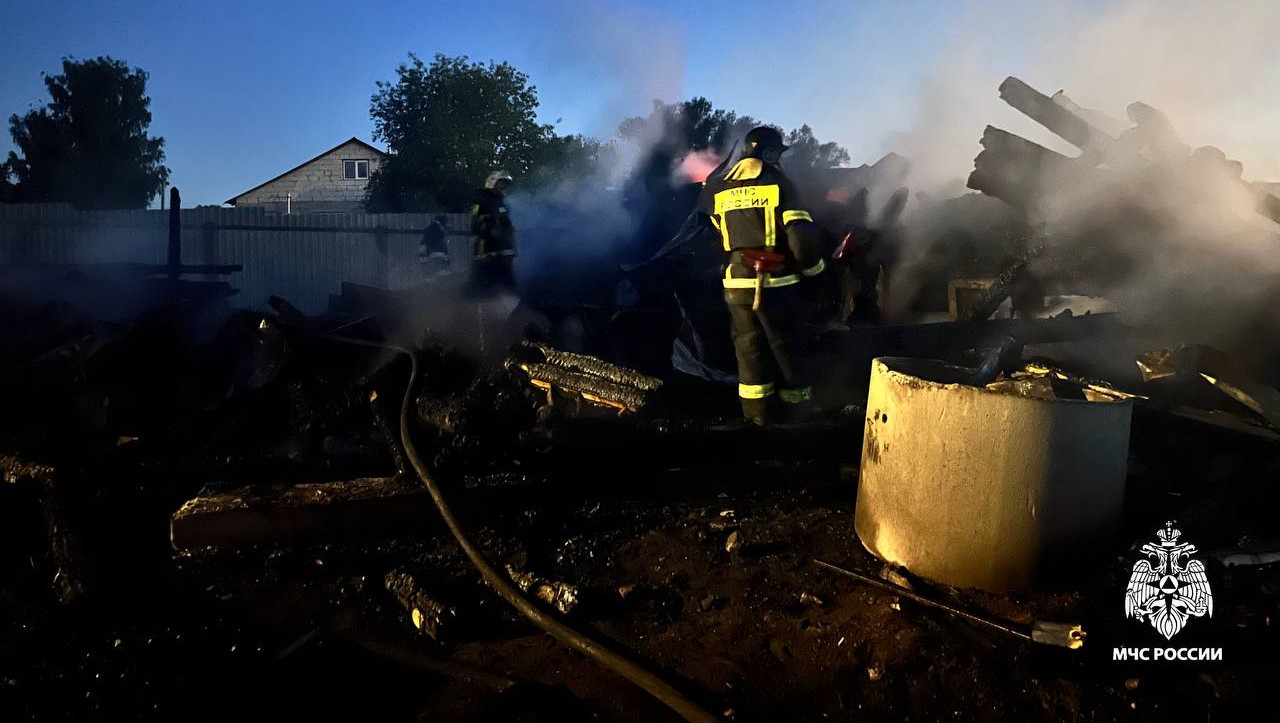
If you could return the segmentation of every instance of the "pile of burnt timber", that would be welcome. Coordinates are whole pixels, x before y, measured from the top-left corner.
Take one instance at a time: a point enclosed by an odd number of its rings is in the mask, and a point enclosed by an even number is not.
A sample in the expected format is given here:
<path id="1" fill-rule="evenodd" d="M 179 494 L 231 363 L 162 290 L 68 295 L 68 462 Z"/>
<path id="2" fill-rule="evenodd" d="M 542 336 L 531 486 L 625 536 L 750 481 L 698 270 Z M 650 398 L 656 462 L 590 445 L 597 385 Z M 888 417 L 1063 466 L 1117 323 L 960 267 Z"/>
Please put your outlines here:
<path id="1" fill-rule="evenodd" d="M 1096 126 L 1089 118 L 1106 119 L 1099 113 L 1080 108 L 1060 91 L 1050 98 L 1017 78 L 1009 77 L 999 87 L 1001 99 L 1081 150 L 1081 155 L 1073 159 L 996 127 L 987 126 L 982 139 L 983 150 L 975 159 L 975 168 L 968 180 L 968 187 L 1003 200 L 1033 218 L 1042 218 L 1051 211 L 1046 206 L 1051 188 L 1085 185 L 1102 186 L 1110 170 L 1151 164 L 1176 163 L 1201 163 L 1196 172 L 1221 173 L 1233 178 L 1240 187 L 1255 196 L 1258 213 L 1280 224 L 1280 200 L 1262 184 L 1250 184 L 1240 179 L 1242 165 L 1209 146 L 1192 151 L 1180 141 L 1161 112 L 1138 102 L 1130 106 L 1135 125 L 1114 136 Z M 1160 175 L 1154 175 L 1150 182 L 1160 183 Z"/>
<path id="2" fill-rule="evenodd" d="M 1256 377 L 1222 351 L 1203 345 L 1190 345 L 1173 348 L 1154 350 L 1138 355 L 1136 363 L 1142 379 L 1159 408 L 1170 413 L 1264 439 L 1280 441 L 1280 391 Z"/>
<path id="3" fill-rule="evenodd" d="M 850 374 L 864 380 L 869 371 L 871 358 L 882 356 L 905 356 L 963 361 L 968 350 L 994 349 L 1012 339 L 1020 346 L 1050 344 L 1118 337 L 1130 332 L 1115 313 L 1084 314 L 1074 315 L 1069 310 L 1051 318 L 1003 319 L 968 318 L 964 320 L 885 326 L 853 326 L 846 330 L 823 334 L 820 347 L 831 356 L 831 364 L 846 366 Z M 986 294 L 984 298 L 987 310 L 995 294 Z"/>
<path id="4" fill-rule="evenodd" d="M 1073 158 L 998 128 L 987 126 L 967 186 L 1004 202 L 1024 216 L 1030 230 L 1022 253 L 1004 268 L 978 304 L 972 305 L 970 318 L 983 318 L 1009 295 L 1017 312 L 1020 299 L 1041 300 L 1046 292 L 1108 297 L 1139 296 L 1147 317 L 1193 313 L 1213 341 L 1233 352 L 1250 343 L 1243 336 L 1279 333 L 1266 309 L 1280 291 L 1272 277 L 1260 272 L 1240 284 L 1258 288 L 1251 296 L 1226 294 L 1217 305 L 1204 305 L 1194 290 L 1201 277 L 1210 289 L 1215 275 L 1238 275 L 1243 264 L 1251 272 L 1250 256 L 1271 243 L 1280 220 L 1280 201 L 1272 184 L 1244 181 L 1244 166 L 1211 145 L 1193 149 L 1181 140 L 1170 121 L 1158 110 L 1138 101 L 1127 107 L 1131 125 L 1077 105 L 1060 91 L 1049 97 L 1011 76 L 999 86 L 1000 98 L 1081 151 Z M 1198 270 L 1191 283 L 1164 277 L 1170 268 Z M 1251 331 L 1226 330 L 1231 324 Z M 1208 253 L 1218 243 L 1222 252 Z"/>
<path id="5" fill-rule="evenodd" d="M 1025 254 L 1014 259 L 983 293 L 967 318 L 985 318 L 1005 296 L 1016 296 L 1020 287 L 1034 292 L 1049 285 L 1087 293 L 1125 287 L 1134 271 L 1153 268 L 1152 257 L 1170 256 L 1161 262 L 1199 272 L 1206 265 L 1198 244 L 1212 247 L 1214 234 L 1251 233 L 1256 227 L 1261 244 L 1280 221 L 1280 203 L 1274 184 L 1244 182 L 1242 165 L 1210 145 L 1193 150 L 1181 141 L 1166 116 L 1141 102 L 1127 108 L 1132 126 L 1079 106 L 1060 92 L 1048 97 L 1013 76 L 999 85 L 1000 98 L 1080 150 L 1077 158 L 1064 155 L 997 128 L 987 127 L 968 186 L 1003 201 L 1024 215 L 1036 233 Z M 1135 436 L 1149 439 L 1178 427 L 1265 444 L 1275 440 L 1280 406 L 1272 339 L 1277 331 L 1266 301 L 1243 305 L 1236 299 L 1213 307 L 1213 317 L 1250 330 L 1236 338 L 1222 337 L 1227 353 L 1198 346 L 1159 350 L 1137 356 L 1142 398 L 1135 408 Z M 1189 209 L 1215 219 L 1235 219 L 1223 206 L 1250 198 L 1261 217 L 1254 223 L 1221 222 L 1198 230 L 1194 240 L 1179 237 Z M 1194 310 L 1206 301 L 1189 293 L 1178 299 L 1174 289 L 1162 311 Z M 1261 275 L 1255 295 L 1265 300 L 1276 293 L 1273 282 Z M 1174 329 L 1175 340 L 1186 332 Z"/>

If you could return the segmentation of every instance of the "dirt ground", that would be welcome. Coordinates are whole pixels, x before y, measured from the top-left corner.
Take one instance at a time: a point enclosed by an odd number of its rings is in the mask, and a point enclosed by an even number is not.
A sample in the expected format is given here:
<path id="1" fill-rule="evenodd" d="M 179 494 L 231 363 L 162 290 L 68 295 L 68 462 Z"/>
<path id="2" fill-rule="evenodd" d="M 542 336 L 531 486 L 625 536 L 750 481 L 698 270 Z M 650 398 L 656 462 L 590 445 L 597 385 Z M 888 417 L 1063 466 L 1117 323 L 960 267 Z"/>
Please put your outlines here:
<path id="1" fill-rule="evenodd" d="M 838 478 L 684 502 L 597 500 L 488 515 L 476 538 L 496 561 L 579 586 L 579 602 L 569 620 L 659 670 L 709 710 L 730 720 L 1241 720 L 1266 698 L 1265 681 L 1275 679 L 1274 599 L 1255 604 L 1242 594 L 1267 582 L 1242 577 L 1218 591 L 1219 607 L 1207 628 L 1231 656 L 1221 664 L 1140 665 L 1110 661 L 1111 647 L 1145 632 L 1121 621 L 1126 559 L 1099 568 L 1072 592 L 1026 596 L 993 596 L 934 589 L 917 582 L 921 591 L 1028 626 L 1033 618 L 1082 623 L 1090 636 L 1081 651 L 1041 646 L 973 625 L 814 565 L 815 558 L 872 574 L 883 567 L 860 548 L 851 526 L 856 471 L 845 466 Z M 480 582 L 450 541 L 433 535 L 378 543 L 269 548 L 176 557 L 154 553 L 164 507 L 134 512 L 142 523 L 133 539 L 113 543 L 148 550 L 111 588 L 63 609 L 25 607 L 7 587 L 0 682 L 5 720 L 239 720 L 272 718 L 338 720 L 675 720 L 675 716 L 632 686 L 521 622 Z M 435 642 L 417 631 L 381 581 L 390 569 L 412 569 L 427 592 L 454 605 L 458 614 Z"/>
<path id="2" fill-rule="evenodd" d="M 729 426 L 733 397 L 673 382 L 668 395 L 707 416 L 568 418 L 516 379 L 497 377 L 467 385 L 456 435 L 423 447 L 475 541 L 497 565 L 576 587 L 578 604 L 564 616 L 571 624 L 651 667 L 713 714 L 732 720 L 1214 721 L 1255 719 L 1280 675 L 1275 619 L 1280 611 L 1280 565 L 1228 569 L 1206 554 L 1215 596 L 1214 616 L 1191 622 L 1178 644 L 1223 647 L 1219 663 L 1114 662 L 1112 648 L 1161 643 L 1149 626 L 1123 619 L 1124 592 L 1136 547 L 1174 518 L 1203 552 L 1275 544 L 1279 468 L 1274 444 L 1155 411 L 1135 412 L 1124 517 L 1101 558 L 1074 560 L 1048 592 L 1003 596 L 942 589 L 911 579 L 919 593 L 1029 629 L 1034 620 L 1081 624 L 1089 636 L 1081 651 L 1045 646 L 973 624 L 818 566 L 817 559 L 877 577 L 887 572 L 855 539 L 853 520 L 863 410 L 851 405 L 816 423 L 758 430 Z M 519 618 L 482 583 L 431 510 L 377 521 L 359 537 L 321 544 L 294 541 L 176 554 L 170 544 L 170 517 L 200 491 L 394 476 L 401 460 L 386 445 L 389 414 L 371 399 L 399 400 L 405 368 L 333 361 L 340 350 L 321 346 L 270 386 L 179 428 L 150 421 L 142 440 L 99 434 L 85 453 L 28 420 L 10 420 L 31 446 L 63 450 L 58 487 L 0 482 L 0 720 L 113 720 L 663 721 L 675 716 L 631 684 L 591 663 Z M 83 564 L 84 591 L 76 596 L 48 563 L 50 506 L 59 500 L 79 542 L 69 559 Z M 422 592 L 446 609 L 436 640 L 420 631 L 383 581 L 392 571 L 411 575 Z M 158 385 L 130 369 L 127 401 Z"/>

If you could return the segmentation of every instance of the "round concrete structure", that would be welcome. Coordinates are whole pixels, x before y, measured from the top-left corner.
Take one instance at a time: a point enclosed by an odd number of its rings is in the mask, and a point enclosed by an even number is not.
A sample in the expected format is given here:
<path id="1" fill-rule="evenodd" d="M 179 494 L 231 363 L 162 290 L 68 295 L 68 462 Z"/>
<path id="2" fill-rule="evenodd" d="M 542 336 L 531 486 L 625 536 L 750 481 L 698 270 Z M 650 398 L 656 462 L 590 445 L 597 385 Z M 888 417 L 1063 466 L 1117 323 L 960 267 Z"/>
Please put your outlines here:
<path id="1" fill-rule="evenodd" d="M 949 585 L 994 590 L 1026 590 L 1051 571 L 1057 559 L 1078 556 L 1112 536 L 1122 506 L 1132 403 L 1038 399 L 959 383 L 972 372 L 934 360 L 877 357 L 872 364 L 855 520 L 856 532 L 867 550 L 924 578 Z"/>

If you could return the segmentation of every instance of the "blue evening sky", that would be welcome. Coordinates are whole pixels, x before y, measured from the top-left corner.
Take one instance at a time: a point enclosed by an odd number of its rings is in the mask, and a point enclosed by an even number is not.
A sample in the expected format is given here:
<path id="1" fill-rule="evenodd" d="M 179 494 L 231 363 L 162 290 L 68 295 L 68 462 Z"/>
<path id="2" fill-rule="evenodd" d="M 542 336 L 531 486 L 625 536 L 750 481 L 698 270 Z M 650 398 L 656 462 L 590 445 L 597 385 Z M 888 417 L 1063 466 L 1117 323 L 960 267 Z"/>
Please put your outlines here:
<path id="1" fill-rule="evenodd" d="M 412 51 L 427 59 L 435 53 L 466 54 L 477 60 L 507 60 L 530 76 L 540 93 L 542 118 L 562 130 L 610 138 L 622 116 L 647 112 L 652 97 L 675 100 L 701 94 L 714 103 L 789 128 L 808 121 L 820 138 L 836 140 L 849 147 L 855 164 L 874 161 L 886 148 L 886 139 L 911 117 L 924 75 L 944 64 L 959 28 L 972 21 L 974 9 L 966 2 L 925 1 L 809 2 L 674 2 L 593 3 L 583 0 L 454 2 L 282 0 L 266 3 L 164 1 L 80 2 L 0 0 L 0 114 L 19 113 L 48 100 L 39 74 L 58 71 L 61 57 L 112 56 L 149 71 L 154 133 L 164 137 L 173 183 L 182 189 L 185 205 L 221 202 L 350 137 L 373 140 L 368 102 L 376 80 L 393 78 L 395 67 Z M 1034 28 L 1014 22 L 983 58 L 997 76 L 1015 72 L 1034 42 Z M 6 127 L 0 153 L 11 148 Z"/>

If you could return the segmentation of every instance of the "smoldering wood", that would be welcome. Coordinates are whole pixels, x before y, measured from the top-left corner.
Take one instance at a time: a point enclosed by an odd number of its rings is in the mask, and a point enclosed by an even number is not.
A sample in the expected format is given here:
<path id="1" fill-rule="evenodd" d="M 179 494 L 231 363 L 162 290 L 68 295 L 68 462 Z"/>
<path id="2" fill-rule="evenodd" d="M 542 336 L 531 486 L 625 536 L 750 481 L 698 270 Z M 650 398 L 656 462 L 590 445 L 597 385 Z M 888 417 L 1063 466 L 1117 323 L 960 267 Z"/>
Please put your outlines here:
<path id="1" fill-rule="evenodd" d="M 1050 97 L 1053 102 L 1059 105 L 1075 116 L 1088 124 L 1092 128 L 1104 134 L 1110 138 L 1118 138 L 1131 124 L 1127 121 L 1123 121 L 1101 111 L 1083 107 L 1078 104 L 1065 94 L 1064 90 L 1059 90 Z"/>
<path id="2" fill-rule="evenodd" d="M 1040 201 L 1052 183 L 1069 182 L 1079 174 L 1079 170 L 1068 157 L 994 126 L 987 126 L 981 140 L 982 150 L 975 159 L 975 168 L 968 178 L 967 187 L 1000 199 L 1031 217 L 1040 215 Z"/>
<path id="3" fill-rule="evenodd" d="M 273 294 L 267 300 L 267 305 L 276 313 L 279 320 L 284 324 L 306 330 L 312 330 L 314 326 L 308 316 L 287 300 Z"/>
<path id="4" fill-rule="evenodd" d="M 868 364 L 873 356 L 911 356 L 929 358 L 948 358 L 960 349 L 992 346 L 1009 336 L 1026 345 L 1055 343 L 1095 338 L 1113 337 L 1128 331 L 1113 312 L 1041 319 L 1000 319 L 976 321 L 972 320 L 874 327 L 854 326 L 847 331 L 825 335 L 821 348 L 850 361 L 850 369 L 857 369 L 860 374 L 866 372 L 858 362 L 865 359 Z"/>
<path id="5" fill-rule="evenodd" d="M 1082 189 L 1104 189 L 1111 178 L 1107 169 L 1098 165 L 1105 161 L 1133 167 L 1138 173 L 1136 182 L 1121 174 L 1131 184 L 1141 184 L 1154 190 L 1169 182 L 1159 172 L 1143 172 L 1145 161 L 1138 153 L 1142 145 L 1131 142 L 1129 130 L 1117 140 L 1098 129 L 1062 103 L 1056 102 L 1018 79 L 1010 77 L 1000 85 L 1001 97 L 1014 107 L 1085 152 L 1080 158 L 1069 158 L 1008 132 L 988 126 L 981 141 L 983 149 L 974 160 L 975 167 L 968 180 L 968 187 L 1001 200 L 1020 211 L 1033 223 L 1044 221 L 1051 202 Z M 1026 277 L 1027 260 L 1019 258 L 1003 269 L 995 283 L 983 293 L 983 299 L 972 307 L 971 319 L 986 318 L 1019 285 L 1035 284 Z M 1258 212 L 1280 223 L 1280 202 L 1269 205 L 1265 198 L 1260 198 Z M 1187 166 L 1180 173 L 1195 174 L 1206 170 Z M 1256 188 L 1239 181 L 1240 185 L 1256 195 L 1262 195 Z M 1066 274 L 1070 263 L 1053 271 L 1058 276 Z M 1160 127 L 1167 135 L 1173 132 L 1165 120 Z M 1185 165 L 1194 162 L 1196 156 L 1189 155 L 1180 162 Z M 1026 299 L 1032 299 L 1036 291 L 1032 285 Z M 1226 163 L 1224 154 L 1217 152 L 1216 156 Z M 1132 189 L 1140 194 L 1143 188 Z"/>
<path id="6" fill-rule="evenodd" d="M 409 473 L 410 467 L 406 459 L 398 431 L 398 423 L 394 423 L 392 415 L 387 409 L 384 400 L 374 391 L 370 396 L 369 404 L 372 418 L 378 434 L 382 439 L 399 477 L 406 477 Z"/>
<path id="7" fill-rule="evenodd" d="M 1243 368 L 1222 351 L 1205 345 L 1192 345 L 1175 348 L 1154 350 L 1138 355 L 1136 362 L 1144 382 L 1160 384 L 1169 389 L 1176 389 L 1189 401 L 1196 401 L 1205 407 L 1222 406 L 1214 403 L 1229 399 L 1243 408 L 1235 411 L 1244 411 L 1280 431 L 1280 391 L 1257 380 L 1250 370 Z M 1207 394 L 1209 388 L 1215 390 L 1214 394 Z"/>
<path id="8" fill-rule="evenodd" d="M 1270 193 L 1262 193 L 1258 205 L 1258 212 L 1262 215 L 1277 223 L 1280 223 L 1280 198 Z"/>
<path id="9" fill-rule="evenodd" d="M 617 409 L 620 413 L 641 411 L 662 386 L 661 380 L 589 355 L 564 351 L 540 344 L 523 344 L 506 362 L 507 368 L 520 370 L 535 387 L 547 391 L 549 402 L 556 392 L 579 398 L 594 404 Z"/>
<path id="10" fill-rule="evenodd" d="M 569 370 L 549 364 L 529 364 L 520 366 L 535 384 L 543 383 L 573 394 L 577 394 L 592 402 L 618 408 L 621 411 L 637 411 L 644 407 L 649 398 L 644 393 L 627 386 L 604 380 L 591 374 Z"/>
<path id="11" fill-rule="evenodd" d="M 47 531 L 49 568 L 52 573 L 51 584 L 54 592 L 60 602 L 65 605 L 80 597 L 87 589 L 88 574 L 83 545 L 68 516 L 64 493 L 53 477 L 40 481 L 39 503 Z"/>
<path id="12" fill-rule="evenodd" d="M 545 579 L 531 572 L 519 570 L 511 565 L 506 565 L 506 571 L 508 575 L 524 593 L 554 608 L 562 614 L 570 614 L 579 604 L 580 591 L 576 586 L 562 581 Z"/>
<path id="13" fill-rule="evenodd" d="M 571 371 L 575 371 L 599 377 L 617 384 L 632 387 L 642 391 L 655 391 L 662 386 L 662 380 L 605 361 L 594 356 L 559 350 L 541 345 L 531 345 L 540 352 L 548 364 Z"/>
<path id="14" fill-rule="evenodd" d="M 421 529 L 434 519 L 434 508 L 425 490 L 417 482 L 395 478 L 365 478 L 346 481 L 304 484 L 283 488 L 244 487 L 226 492 L 203 494 L 184 503 L 170 520 L 170 541 L 176 551 L 192 551 L 208 547 L 236 548 L 266 543 L 294 543 L 360 537 L 392 536 Z"/>
<path id="15" fill-rule="evenodd" d="M 458 612 L 456 607 L 444 603 L 429 595 L 412 573 L 398 568 L 387 573 L 384 578 L 384 586 L 408 613 L 414 628 L 435 640 L 446 639 L 457 632 L 449 629 L 458 622 Z"/>
<path id="16" fill-rule="evenodd" d="M 896 227 L 901 219 L 910 198 L 910 193 L 908 188 L 903 187 L 896 190 L 892 195 L 881 212 L 879 220 L 879 229 L 887 229 Z"/>
<path id="17" fill-rule="evenodd" d="M 64 605 L 73 602 L 85 592 L 88 586 L 88 567 L 83 545 L 67 513 L 66 496 L 58 475 L 53 467 L 24 460 L 14 455 L 0 454 L 0 472 L 5 483 L 31 485 L 43 521 L 46 546 L 42 570 L 57 600 Z"/>
<path id="18" fill-rule="evenodd" d="M 42 482 L 53 478 L 55 472 L 53 467 L 46 465 L 26 460 L 14 455 L 0 453 L 0 474 L 5 483 L 14 484 L 25 482 Z"/>
<path id="19" fill-rule="evenodd" d="M 429 427 L 443 434 L 452 435 L 456 433 L 460 417 L 462 413 L 461 400 L 453 397 L 444 399 L 425 395 L 419 397 L 415 406 L 418 420 Z"/>
<path id="20" fill-rule="evenodd" d="M 1047 244 L 1042 240 L 1028 242 L 1029 248 L 1002 269 L 991 285 L 978 292 L 977 299 L 968 307 L 964 321 L 981 321 L 989 318 L 1006 298 L 1017 295 L 1017 288 L 1020 283 L 1026 283 L 1027 270 L 1031 263 L 1044 252 Z"/>
<path id="21" fill-rule="evenodd" d="M 608 380 L 588 373 L 569 369 L 549 363 L 516 363 L 515 367 L 523 371 L 534 385 L 547 390 L 556 389 L 568 394 L 579 395 L 590 402 L 615 408 L 620 411 L 633 412 L 638 411 L 644 407 L 648 401 L 648 396 L 644 391 Z"/>
<path id="22" fill-rule="evenodd" d="M 970 174 L 968 187 L 1000 199 L 1034 218 L 1040 210 L 1036 202 L 1044 190 L 1053 187 L 1067 188 L 1087 182 L 1096 184 L 1100 179 L 1096 166 L 1103 162 L 1140 165 L 1146 162 L 1139 152 L 1145 144 L 1137 140 L 1143 132 L 1167 135 L 1167 144 L 1181 148 L 1185 145 L 1174 136 L 1172 128 L 1157 110 L 1162 122 L 1154 130 L 1135 125 L 1116 138 L 1101 130 L 1071 108 L 1084 110 L 1066 98 L 1059 103 L 1012 75 L 999 86 L 1000 96 L 1013 107 L 1065 140 L 1082 149 L 1082 156 L 1074 159 L 1056 153 L 1018 136 L 988 126 L 982 140 L 983 150 L 975 160 L 975 170 Z M 1257 198 L 1257 213 L 1280 224 L 1280 198 L 1240 180 L 1239 184 Z M 1238 179 L 1239 162 L 1228 162 L 1219 150 L 1225 164 L 1235 164 Z M 1159 177 L 1152 177 L 1149 182 L 1158 183 Z"/>
<path id="23" fill-rule="evenodd" d="M 1104 148 L 1115 140 L 1048 96 L 1041 93 L 1018 78 L 1010 76 L 999 87 L 1000 97 L 1011 106 L 1039 123 L 1067 141 L 1081 149 Z"/>

